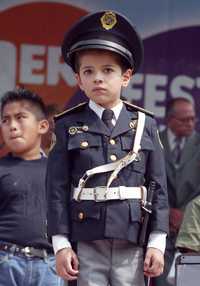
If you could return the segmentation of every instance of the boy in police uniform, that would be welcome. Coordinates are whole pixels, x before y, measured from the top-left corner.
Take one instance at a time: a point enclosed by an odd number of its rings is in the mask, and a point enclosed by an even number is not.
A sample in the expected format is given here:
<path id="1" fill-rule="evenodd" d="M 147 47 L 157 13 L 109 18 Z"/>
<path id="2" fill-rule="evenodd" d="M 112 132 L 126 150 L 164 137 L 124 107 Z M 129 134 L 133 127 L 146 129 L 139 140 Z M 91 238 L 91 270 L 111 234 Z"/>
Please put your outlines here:
<path id="1" fill-rule="evenodd" d="M 90 14 L 78 21 L 66 34 L 62 47 L 62 53 L 66 63 L 70 65 L 75 73 L 78 84 L 90 100 L 64 112 L 56 117 L 56 133 L 57 141 L 49 156 L 47 178 L 48 204 L 48 234 L 52 238 L 57 264 L 57 274 L 69 281 L 76 280 L 79 286 L 103 286 L 108 284 L 118 286 L 144 286 L 144 274 L 150 278 L 162 274 L 164 263 L 163 257 L 166 235 L 168 231 L 168 209 L 165 170 L 162 148 L 158 139 L 156 123 L 152 115 L 148 112 L 128 103 L 124 102 L 120 99 L 121 90 L 129 84 L 132 74 L 137 72 L 142 60 L 143 52 L 142 42 L 132 25 L 123 15 L 110 11 L 103 11 Z M 156 187 L 153 199 L 152 213 L 150 221 L 150 233 L 144 263 L 142 248 L 138 245 L 139 235 L 142 224 L 142 214 L 141 207 L 145 202 L 146 189 L 151 181 L 155 182 Z M 72 248 L 70 242 L 76 242 L 76 253 Z"/>

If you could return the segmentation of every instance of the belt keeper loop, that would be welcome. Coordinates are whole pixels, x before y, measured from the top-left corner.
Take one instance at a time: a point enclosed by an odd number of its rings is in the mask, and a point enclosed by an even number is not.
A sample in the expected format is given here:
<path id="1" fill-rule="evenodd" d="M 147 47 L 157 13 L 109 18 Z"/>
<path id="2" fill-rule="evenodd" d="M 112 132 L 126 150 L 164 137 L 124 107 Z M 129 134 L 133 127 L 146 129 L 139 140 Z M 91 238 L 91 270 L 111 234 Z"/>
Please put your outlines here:
<path id="1" fill-rule="evenodd" d="M 146 202 L 146 197 L 144 193 L 145 190 L 144 190 L 143 186 L 140 187 L 141 191 L 141 203 L 143 207 L 145 206 Z"/>

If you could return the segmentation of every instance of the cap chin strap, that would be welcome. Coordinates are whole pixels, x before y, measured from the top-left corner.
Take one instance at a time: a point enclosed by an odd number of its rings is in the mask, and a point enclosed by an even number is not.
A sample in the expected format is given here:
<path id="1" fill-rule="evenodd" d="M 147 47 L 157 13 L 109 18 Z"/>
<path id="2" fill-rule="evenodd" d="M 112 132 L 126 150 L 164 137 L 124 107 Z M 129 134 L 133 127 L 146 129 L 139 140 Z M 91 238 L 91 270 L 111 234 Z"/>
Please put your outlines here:
<path id="1" fill-rule="evenodd" d="M 142 112 L 138 111 L 138 119 L 133 148 L 126 156 L 119 160 L 113 163 L 105 164 L 86 171 L 82 178 L 79 181 L 78 188 L 80 188 L 80 192 L 84 187 L 86 183 L 89 178 L 96 174 L 108 172 L 113 171 L 108 180 L 106 187 L 109 188 L 113 181 L 117 176 L 120 171 L 125 167 L 134 161 L 138 158 L 138 153 L 141 148 L 141 140 L 144 128 L 145 122 L 145 114 Z"/>
<path id="2" fill-rule="evenodd" d="M 134 64 L 133 58 L 132 54 L 128 49 L 121 45 L 112 41 L 101 39 L 90 39 L 88 40 L 83 40 L 76 43 L 69 49 L 71 50 L 67 52 L 67 55 L 68 59 L 71 55 L 71 54 L 77 51 L 89 49 L 93 48 L 94 49 L 106 49 L 117 52 L 118 53 L 126 58 L 129 63 L 130 61 L 131 66 L 135 65 Z"/>

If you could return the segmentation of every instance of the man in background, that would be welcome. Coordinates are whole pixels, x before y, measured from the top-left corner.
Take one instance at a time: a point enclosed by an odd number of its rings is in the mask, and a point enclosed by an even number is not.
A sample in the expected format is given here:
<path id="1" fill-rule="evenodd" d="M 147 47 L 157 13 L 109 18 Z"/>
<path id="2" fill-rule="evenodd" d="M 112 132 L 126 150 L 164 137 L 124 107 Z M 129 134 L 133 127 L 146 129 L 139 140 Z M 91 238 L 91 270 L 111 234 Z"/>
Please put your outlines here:
<path id="1" fill-rule="evenodd" d="M 171 100 L 168 105 L 166 111 L 167 127 L 160 135 L 165 152 L 166 168 L 167 175 L 168 191 L 170 211 L 170 234 L 167 242 L 167 246 L 165 258 L 165 269 L 163 275 L 156 279 L 155 284 L 157 286 L 170 285 L 166 280 L 166 278 L 173 260 L 175 249 L 175 244 L 178 231 L 182 220 L 183 212 L 188 202 L 190 201 L 199 194 L 200 178 L 199 174 L 200 162 L 200 135 L 195 130 L 196 116 L 194 106 L 192 102 L 185 98 L 179 97 Z"/>

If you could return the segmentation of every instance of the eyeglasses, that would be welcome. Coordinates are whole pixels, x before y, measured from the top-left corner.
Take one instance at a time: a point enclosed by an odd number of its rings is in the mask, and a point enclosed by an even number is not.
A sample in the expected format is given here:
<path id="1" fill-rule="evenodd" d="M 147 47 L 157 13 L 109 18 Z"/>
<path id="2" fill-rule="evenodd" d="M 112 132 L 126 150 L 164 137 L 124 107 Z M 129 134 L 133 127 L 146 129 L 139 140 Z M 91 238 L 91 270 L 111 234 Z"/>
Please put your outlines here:
<path id="1" fill-rule="evenodd" d="M 194 123 L 198 122 L 198 119 L 195 117 L 194 116 L 182 118 L 178 118 L 174 116 L 174 119 L 184 124 L 189 122 L 193 122 Z"/>

